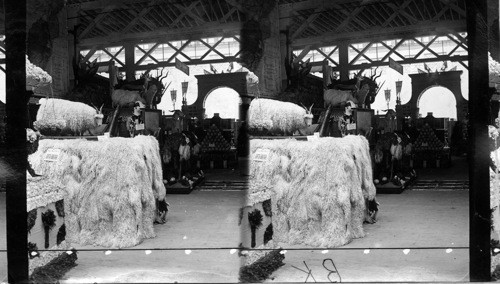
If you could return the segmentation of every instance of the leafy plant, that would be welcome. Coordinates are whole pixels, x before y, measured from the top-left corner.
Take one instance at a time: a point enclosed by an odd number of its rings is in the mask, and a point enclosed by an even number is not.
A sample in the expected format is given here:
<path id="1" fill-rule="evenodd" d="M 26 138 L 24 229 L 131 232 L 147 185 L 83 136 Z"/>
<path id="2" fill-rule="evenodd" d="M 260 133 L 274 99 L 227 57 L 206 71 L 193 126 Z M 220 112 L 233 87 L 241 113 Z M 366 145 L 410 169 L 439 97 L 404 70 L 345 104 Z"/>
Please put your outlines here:
<path id="1" fill-rule="evenodd" d="M 253 249 L 256 245 L 256 230 L 261 226 L 262 226 L 263 217 L 260 211 L 261 210 L 256 209 L 253 211 L 248 213 L 248 218 L 251 229 L 251 246 Z"/>
<path id="2" fill-rule="evenodd" d="M 264 244 L 267 244 L 271 239 L 272 241 L 273 233 L 273 227 L 271 223 L 266 229 L 264 235 Z"/>
<path id="3" fill-rule="evenodd" d="M 44 226 L 45 236 L 45 247 L 46 249 L 49 248 L 49 234 L 50 230 L 55 226 L 56 215 L 55 217 L 54 211 L 50 210 L 45 211 L 47 212 L 42 213 L 42 221 Z"/>

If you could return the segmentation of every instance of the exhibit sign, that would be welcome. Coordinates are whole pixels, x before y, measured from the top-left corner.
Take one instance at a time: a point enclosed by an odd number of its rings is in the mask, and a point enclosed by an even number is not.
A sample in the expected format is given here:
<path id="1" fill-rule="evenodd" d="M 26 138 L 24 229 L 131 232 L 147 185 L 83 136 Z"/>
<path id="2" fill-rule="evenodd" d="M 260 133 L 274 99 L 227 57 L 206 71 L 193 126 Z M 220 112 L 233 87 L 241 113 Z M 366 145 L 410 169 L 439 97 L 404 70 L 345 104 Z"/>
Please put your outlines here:
<path id="1" fill-rule="evenodd" d="M 52 148 L 53 149 L 48 149 L 45 155 L 44 160 L 45 161 L 54 162 L 58 160 L 60 155 L 61 151 L 60 149 L 56 149 Z"/>
<path id="2" fill-rule="evenodd" d="M 261 162 L 265 161 L 268 159 L 270 152 L 270 150 L 268 149 L 257 149 L 255 153 L 254 153 L 252 158 L 254 161 Z"/>
<path id="3" fill-rule="evenodd" d="M 391 58 L 389 58 L 389 67 L 395 70 L 401 74 L 402 76 L 403 74 L 403 66 L 399 63 Z"/>

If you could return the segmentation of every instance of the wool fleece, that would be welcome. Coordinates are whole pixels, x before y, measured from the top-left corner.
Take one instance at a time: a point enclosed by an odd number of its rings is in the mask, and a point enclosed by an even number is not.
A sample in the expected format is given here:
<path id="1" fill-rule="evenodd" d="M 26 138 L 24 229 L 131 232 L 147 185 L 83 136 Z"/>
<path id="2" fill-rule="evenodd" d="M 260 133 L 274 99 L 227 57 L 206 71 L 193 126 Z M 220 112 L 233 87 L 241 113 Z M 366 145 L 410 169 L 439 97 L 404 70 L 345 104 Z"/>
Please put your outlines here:
<path id="1" fill-rule="evenodd" d="M 83 103 L 70 101 L 61 99 L 40 99 L 40 108 L 39 108 L 34 126 L 38 130 L 45 135 L 54 135 L 53 131 L 59 131 L 64 134 L 82 135 L 85 131 L 96 127 L 95 120 L 96 111 L 94 108 Z"/>
<path id="2" fill-rule="evenodd" d="M 252 129 L 261 127 L 272 132 L 292 133 L 297 130 L 305 127 L 304 116 L 307 112 L 304 108 L 293 103 L 280 101 L 269 99 L 253 99 L 250 105 L 248 113 L 249 128 Z"/>
<path id="3" fill-rule="evenodd" d="M 140 243 L 143 239 L 155 237 L 153 226 L 155 215 L 155 198 L 161 201 L 165 199 L 166 190 L 163 184 L 158 141 L 153 136 L 138 136 L 134 138 L 111 138 L 103 141 L 71 140 L 40 140 L 38 151 L 28 158 L 36 172 L 50 178 L 65 189 L 64 203 L 67 240 L 72 243 L 78 243 L 84 245 L 94 245 L 113 248 L 123 248 L 135 246 Z M 46 154 L 49 149 L 60 149 L 60 154 L 55 161 L 46 161 Z"/>
<path id="4" fill-rule="evenodd" d="M 249 194 L 247 200 L 247 206 L 271 198 L 274 234 L 273 239 L 274 243 L 301 244 L 317 247 L 338 247 L 349 243 L 352 239 L 364 237 L 363 223 L 365 215 L 365 198 L 371 200 L 375 199 L 376 189 L 373 183 L 368 141 L 363 136 L 347 136 L 343 138 L 326 137 L 311 141 L 281 140 L 250 140 L 251 153 Z"/>

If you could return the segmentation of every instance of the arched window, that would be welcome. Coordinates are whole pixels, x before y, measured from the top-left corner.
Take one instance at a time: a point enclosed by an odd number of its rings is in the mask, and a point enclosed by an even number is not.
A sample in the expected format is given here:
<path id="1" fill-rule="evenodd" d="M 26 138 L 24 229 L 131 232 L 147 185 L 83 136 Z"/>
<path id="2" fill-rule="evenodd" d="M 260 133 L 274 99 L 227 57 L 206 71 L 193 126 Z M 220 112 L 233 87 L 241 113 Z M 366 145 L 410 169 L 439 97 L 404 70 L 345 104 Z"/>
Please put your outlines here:
<path id="1" fill-rule="evenodd" d="M 440 86 L 434 86 L 425 90 L 420 96 L 418 101 L 419 113 L 423 117 L 427 116 L 427 113 L 432 112 L 434 117 L 443 117 L 457 119 L 456 99 L 453 93 L 448 89 L 444 87 Z"/>
<path id="2" fill-rule="evenodd" d="M 241 103 L 241 99 L 238 93 L 233 89 L 226 87 L 220 87 L 212 90 L 207 96 L 204 103 L 205 113 L 207 118 L 213 117 L 214 113 L 219 113 L 220 118 L 228 118 L 239 119 L 239 107 Z"/>

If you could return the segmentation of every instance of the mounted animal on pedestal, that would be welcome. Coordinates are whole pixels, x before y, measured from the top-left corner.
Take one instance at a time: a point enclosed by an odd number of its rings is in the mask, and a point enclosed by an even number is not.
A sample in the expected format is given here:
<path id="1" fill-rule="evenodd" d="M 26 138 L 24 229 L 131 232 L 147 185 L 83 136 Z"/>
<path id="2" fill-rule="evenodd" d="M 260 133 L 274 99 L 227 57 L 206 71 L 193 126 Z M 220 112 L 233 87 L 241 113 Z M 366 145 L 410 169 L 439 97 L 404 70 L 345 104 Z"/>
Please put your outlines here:
<path id="1" fill-rule="evenodd" d="M 374 101 L 376 96 L 383 85 L 377 84 L 376 79 L 381 76 L 381 72 L 377 75 L 377 69 L 368 77 L 361 74 L 362 70 L 352 79 L 344 81 L 338 80 L 335 78 L 331 78 L 331 83 L 325 88 L 324 95 L 325 107 L 331 106 L 339 106 L 348 101 L 352 101 L 357 105 L 368 108 Z"/>
<path id="2" fill-rule="evenodd" d="M 170 83 L 165 87 L 161 80 L 165 79 L 168 75 L 168 73 L 162 77 L 163 73 L 163 68 L 161 73 L 155 77 L 151 76 L 148 71 L 139 79 L 134 81 L 118 84 L 115 90 L 113 91 L 112 96 L 113 107 L 119 105 L 123 107 L 129 107 L 134 106 L 135 102 L 139 101 L 145 104 L 147 108 L 156 109 L 158 104 L 161 102 L 161 99 L 167 88 L 169 87 Z"/>
<path id="3" fill-rule="evenodd" d="M 345 107 L 348 103 L 351 108 L 370 108 L 371 103 L 373 103 L 378 92 L 382 86 L 376 83 L 376 79 L 380 77 L 382 73 L 377 74 L 376 68 L 370 77 L 364 76 L 361 75 L 362 71 L 358 72 L 353 79 L 346 81 L 335 80 L 337 78 L 331 78 L 332 83 L 323 87 L 325 87 L 323 98 L 324 98 L 324 106 L 326 109 L 320 116 L 319 128 L 320 136 L 339 136 L 339 129 L 335 126 L 339 121 L 339 117 L 343 116 L 341 109 Z"/>

